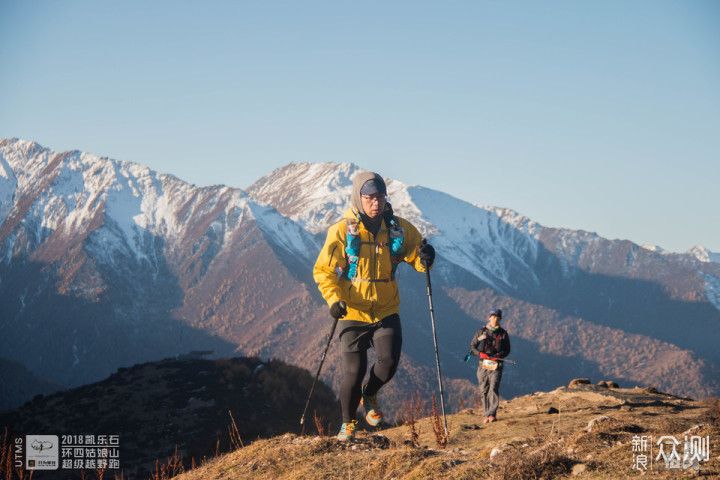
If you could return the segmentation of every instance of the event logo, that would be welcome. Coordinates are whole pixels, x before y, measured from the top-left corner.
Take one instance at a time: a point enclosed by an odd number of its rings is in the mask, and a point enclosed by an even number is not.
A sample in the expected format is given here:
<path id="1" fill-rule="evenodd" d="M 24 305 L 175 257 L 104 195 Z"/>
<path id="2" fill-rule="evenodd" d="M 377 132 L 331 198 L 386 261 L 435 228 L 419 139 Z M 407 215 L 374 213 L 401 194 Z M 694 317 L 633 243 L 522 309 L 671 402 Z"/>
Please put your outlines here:
<path id="1" fill-rule="evenodd" d="M 26 443 L 29 447 L 26 452 L 25 465 L 27 470 L 57 470 L 59 467 L 59 457 L 58 436 L 52 435 L 26 435 Z"/>

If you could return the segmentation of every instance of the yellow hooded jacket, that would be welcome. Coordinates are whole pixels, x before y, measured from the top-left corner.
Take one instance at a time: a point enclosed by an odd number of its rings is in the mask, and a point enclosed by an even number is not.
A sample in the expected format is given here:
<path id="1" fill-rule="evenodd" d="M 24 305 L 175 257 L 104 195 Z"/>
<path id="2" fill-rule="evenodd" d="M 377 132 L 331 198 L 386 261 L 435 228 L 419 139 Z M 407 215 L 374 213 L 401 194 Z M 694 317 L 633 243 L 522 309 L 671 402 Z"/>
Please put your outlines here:
<path id="1" fill-rule="evenodd" d="M 346 301 L 348 313 L 343 319 L 348 320 L 356 320 L 371 323 L 377 322 L 390 315 L 399 313 L 400 298 L 396 279 L 391 279 L 392 265 L 387 227 L 383 221 L 375 239 L 367 230 L 351 208 L 346 211 L 341 220 L 329 228 L 326 240 L 313 269 L 313 276 L 323 297 L 329 305 L 341 300 Z M 404 231 L 403 260 L 419 272 L 426 272 L 418 255 L 418 247 L 422 239 L 417 229 L 408 221 L 399 217 L 395 217 Z M 361 242 L 370 242 L 361 244 L 355 280 L 352 281 L 338 274 L 348 266 L 345 250 L 347 242 L 347 223 L 358 223 Z"/>

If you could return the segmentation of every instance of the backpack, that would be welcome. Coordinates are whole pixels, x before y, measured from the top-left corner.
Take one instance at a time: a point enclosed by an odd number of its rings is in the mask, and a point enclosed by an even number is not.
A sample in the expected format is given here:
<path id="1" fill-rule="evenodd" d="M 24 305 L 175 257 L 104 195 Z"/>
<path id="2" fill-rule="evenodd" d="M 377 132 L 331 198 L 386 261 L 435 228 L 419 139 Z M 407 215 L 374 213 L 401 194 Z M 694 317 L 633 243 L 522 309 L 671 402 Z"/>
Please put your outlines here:
<path id="1" fill-rule="evenodd" d="M 348 266 L 343 270 L 342 275 L 352 281 L 356 280 L 361 281 L 390 281 L 395 279 L 397 267 L 404 257 L 403 253 L 404 241 L 404 230 L 400 225 L 398 219 L 394 215 L 389 203 L 388 208 L 383 214 L 384 219 L 388 232 L 389 242 L 362 242 L 360 236 L 359 224 L 361 220 L 359 213 L 353 209 L 353 212 L 356 217 L 356 221 L 347 221 L 345 254 Z M 390 279 L 357 279 L 356 276 L 361 244 L 374 245 L 381 247 L 390 247 L 390 253 L 392 264 L 392 273 Z"/>

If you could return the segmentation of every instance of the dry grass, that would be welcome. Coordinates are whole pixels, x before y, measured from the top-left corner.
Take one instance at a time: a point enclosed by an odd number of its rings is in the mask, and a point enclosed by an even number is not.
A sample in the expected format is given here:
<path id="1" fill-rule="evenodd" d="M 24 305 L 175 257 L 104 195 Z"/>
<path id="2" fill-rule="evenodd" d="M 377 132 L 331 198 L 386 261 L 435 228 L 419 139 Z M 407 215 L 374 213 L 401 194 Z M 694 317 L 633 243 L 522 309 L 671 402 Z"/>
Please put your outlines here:
<path id="1" fill-rule="evenodd" d="M 445 419 L 440 417 L 440 415 L 437 410 L 436 405 L 435 397 L 433 394 L 432 399 L 432 413 L 431 422 L 436 444 L 439 448 L 446 448 L 449 438 L 449 426 L 445 427 Z"/>
<path id="2" fill-rule="evenodd" d="M 407 400 L 403 401 L 401 411 L 400 411 L 397 423 L 399 425 L 407 425 L 410 433 L 410 438 L 409 442 L 413 447 L 420 447 L 419 441 L 420 429 L 417 420 L 425 416 L 425 412 L 426 408 L 420 392 L 417 392 Z"/>
<path id="3" fill-rule="evenodd" d="M 459 464 L 438 451 L 389 442 L 386 438 L 376 435 L 361 438 L 358 442 L 348 445 L 328 437 L 300 437 L 289 434 L 278 438 L 258 441 L 246 448 L 210 462 L 205 469 L 187 473 L 180 478 L 184 480 L 197 480 L 216 477 L 208 472 L 221 472 L 222 478 L 235 479 L 245 478 L 298 480 L 303 479 L 388 479 L 393 478 L 416 479 L 439 478 Z"/>
<path id="4" fill-rule="evenodd" d="M 323 424 L 323 417 L 319 416 L 317 412 L 317 410 L 314 410 L 313 418 L 315 426 L 319 436 L 325 436 L 325 428 Z"/>
<path id="5" fill-rule="evenodd" d="M 3 435 L 0 439 L 0 479 L 9 480 L 12 474 L 12 455 L 11 448 L 8 442 L 8 431 L 6 427 Z"/>
<path id="6" fill-rule="evenodd" d="M 704 404 L 708 410 L 706 419 L 707 423 L 716 427 L 720 428 L 720 398 L 713 398 L 704 399 Z"/>
<path id="7" fill-rule="evenodd" d="M 178 455 L 177 445 L 173 456 L 168 458 L 165 463 L 160 463 L 160 461 L 156 459 L 155 466 L 155 472 L 152 473 L 151 478 L 153 480 L 168 480 L 184 472 L 183 462 L 182 457 Z"/>
<path id="8" fill-rule="evenodd" d="M 234 450 L 244 447 L 243 441 L 239 432 L 234 418 L 230 409 L 228 411 L 231 421 L 231 425 L 228 426 L 229 435 L 231 447 Z"/>
<path id="9" fill-rule="evenodd" d="M 560 446 L 553 443 L 547 443 L 540 448 L 527 452 L 531 447 L 512 449 L 496 456 L 497 460 L 493 458 L 489 469 L 489 478 L 493 480 L 524 480 L 550 478 L 569 473 L 576 461 L 564 454 Z"/>
<path id="10" fill-rule="evenodd" d="M 14 478 L 18 478 L 19 480 L 32 479 L 34 471 L 27 472 L 22 468 L 17 468 L 14 463 L 14 455 L 12 443 L 7 428 L 5 428 L 2 437 L 0 437 L 0 479 L 11 480 Z"/>
<path id="11" fill-rule="evenodd" d="M 574 478 L 573 469 L 583 470 L 580 478 L 601 479 L 634 478 L 641 474 L 633 466 L 632 437 L 638 435 L 679 435 L 701 422 L 711 409 L 690 400 L 633 390 L 602 390 L 589 386 L 570 391 L 566 389 L 530 395 L 502 403 L 500 421 L 483 425 L 481 413 L 468 410 L 447 417 L 455 427 L 442 448 L 437 448 L 435 424 L 444 430 L 439 413 L 425 417 L 417 415 L 424 407 L 418 396 L 405 401 L 400 426 L 383 430 L 381 436 L 360 429 L 356 443 L 345 444 L 328 437 L 310 437 L 287 435 L 257 442 L 181 476 L 178 480 L 197 480 L 284 479 L 289 480 L 334 478 L 355 479 L 469 479 L 488 478 L 492 480 Z M 701 473 L 706 479 L 720 476 L 720 462 L 716 456 L 702 465 Z M 656 470 L 652 472 L 653 478 L 684 478 L 693 472 Z M 692 434 L 709 435 L 711 439 L 720 439 L 720 429 L 709 425 Z M 588 422 L 601 416 L 610 417 L 588 431 Z M 558 414 L 546 414 L 551 405 L 557 407 Z"/>

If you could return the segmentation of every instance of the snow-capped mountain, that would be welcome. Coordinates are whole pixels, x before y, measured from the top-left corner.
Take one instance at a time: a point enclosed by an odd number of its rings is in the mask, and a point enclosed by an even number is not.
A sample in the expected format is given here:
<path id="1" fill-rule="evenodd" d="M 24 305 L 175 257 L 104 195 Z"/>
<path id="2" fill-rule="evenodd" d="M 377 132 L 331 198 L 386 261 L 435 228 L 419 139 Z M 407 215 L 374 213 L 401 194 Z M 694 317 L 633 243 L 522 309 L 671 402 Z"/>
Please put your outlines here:
<path id="1" fill-rule="evenodd" d="M 310 296 L 300 281 L 286 291 L 287 299 L 269 306 L 267 296 L 255 303 L 257 295 L 245 295 L 252 285 L 268 285 L 294 278 L 289 267 L 310 262 L 318 247 L 313 237 L 269 206 L 255 201 L 239 190 L 226 187 L 197 188 L 168 175 L 162 175 L 136 164 L 120 162 L 80 152 L 55 153 L 32 142 L 17 140 L 0 141 L 1 194 L 0 257 L 1 346 L 6 357 L 20 362 L 32 371 L 70 386 L 102 378 L 121 366 L 197 349 L 210 349 L 227 354 L 241 349 L 246 332 L 241 332 L 249 314 L 258 319 L 291 308 L 285 303 Z M 265 262 L 274 275 L 255 274 L 256 265 Z M 313 306 L 305 313 L 312 318 Z M 254 343 L 263 345 L 262 335 Z"/>
<path id="2" fill-rule="evenodd" d="M 440 192 L 387 179 L 389 197 L 395 212 L 413 222 L 436 248 L 438 259 L 435 270 L 448 292 L 464 291 L 462 297 L 455 298 L 456 305 L 462 305 L 472 292 L 493 291 L 487 302 L 509 302 L 510 308 L 534 310 L 533 318 L 519 319 L 516 334 L 535 344 L 543 337 L 561 356 L 572 351 L 594 364 L 603 356 L 600 371 L 633 378 L 629 370 L 642 370 L 655 363 L 650 352 L 669 358 L 691 352 L 701 358 L 692 361 L 706 369 L 705 363 L 720 364 L 720 353 L 715 346 L 720 339 L 720 267 L 694 252 L 682 255 L 653 251 L 627 241 L 605 239 L 593 233 L 544 227 L 510 209 L 473 205 Z M 320 235 L 348 209 L 352 178 L 360 169 L 353 165 L 293 163 L 266 176 L 246 190 L 250 195 L 271 204 L 282 214 L 296 221 L 309 232 Z M 646 355 L 634 365 L 628 365 L 627 359 L 635 356 L 633 349 L 627 349 L 620 358 L 615 358 L 624 345 L 597 347 L 608 342 L 603 338 L 594 339 L 579 349 L 571 346 L 591 331 L 602 337 L 622 338 L 637 334 L 633 342 L 648 343 Z M 541 326 L 531 327 L 541 309 L 555 319 Z M 482 321 L 489 305 L 470 315 Z M 698 335 L 678 335 L 677 328 L 679 318 L 683 329 Z M 645 371 L 635 378 L 652 378 L 652 374 Z M 451 349 L 463 348 L 459 337 Z M 555 331 L 566 320 L 562 333 Z M 463 331 L 473 328 L 462 324 Z M 540 351 L 550 348 L 540 344 Z"/>
<path id="3" fill-rule="evenodd" d="M 693 288 L 701 281 L 706 288 L 720 276 L 720 269 L 716 264 L 720 256 L 697 246 L 686 254 L 672 254 L 650 246 L 641 247 L 628 241 L 608 240 L 589 232 L 564 229 L 546 228 L 510 209 L 473 205 L 441 192 L 386 179 L 390 200 L 396 213 L 413 222 L 425 237 L 430 238 L 445 261 L 473 275 L 498 292 L 539 299 L 548 291 L 542 277 L 550 277 L 553 282 L 559 277 L 569 282 L 581 272 L 624 277 L 671 284 L 677 283 L 678 270 L 684 270 L 680 276 L 695 276 Z M 281 213 L 296 222 L 311 234 L 322 234 L 329 225 L 339 220 L 344 210 L 349 207 L 352 177 L 361 169 L 351 164 L 331 164 L 293 163 L 262 178 L 247 190 L 250 195 L 272 205 Z"/>
<path id="4" fill-rule="evenodd" d="M 697 245 L 688 251 L 687 254 L 691 255 L 698 259 L 699 261 L 703 262 L 707 262 L 720 263 L 720 253 L 712 252 L 701 246 Z"/>
<path id="5" fill-rule="evenodd" d="M 102 379 L 118 367 L 198 350 L 213 350 L 216 355 L 242 354 L 275 357 L 309 369 L 315 368 L 328 323 L 327 309 L 310 275 L 327 227 L 338 220 L 348 206 L 356 165 L 294 163 L 266 175 L 245 192 L 222 186 L 200 188 L 142 166 L 79 152 L 57 153 L 29 141 L 0 140 L 0 344 L 5 358 L 21 363 L 33 373 L 69 386 Z M 474 373 L 462 360 L 471 337 L 490 308 L 503 307 L 519 367 L 506 371 L 505 396 L 564 384 L 569 376 L 600 376 L 623 383 L 652 384 L 676 393 L 702 395 L 719 394 L 718 376 L 720 328 L 720 266 L 709 253 L 668 254 L 623 241 L 611 241 L 587 232 L 546 228 L 511 210 L 469 204 L 448 194 L 387 179 L 389 193 L 396 214 L 412 221 L 437 249 L 438 258 L 432 274 L 443 372 L 455 401 L 472 391 Z M 435 383 L 425 278 L 408 267 L 400 270 L 404 343 L 401 371 L 386 392 L 395 405 L 419 388 L 432 389 Z M 339 356 L 330 354 L 322 377 L 338 388 L 341 371 Z"/>

